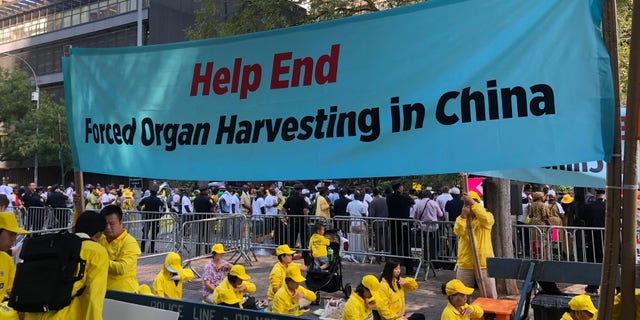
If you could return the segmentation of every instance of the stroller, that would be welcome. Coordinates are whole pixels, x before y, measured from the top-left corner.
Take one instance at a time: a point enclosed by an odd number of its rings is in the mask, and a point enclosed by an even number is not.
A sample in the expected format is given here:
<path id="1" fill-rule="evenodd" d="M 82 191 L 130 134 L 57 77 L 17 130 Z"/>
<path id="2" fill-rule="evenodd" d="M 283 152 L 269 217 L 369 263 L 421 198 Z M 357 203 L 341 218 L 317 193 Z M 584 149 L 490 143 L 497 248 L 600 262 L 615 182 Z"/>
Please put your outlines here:
<path id="1" fill-rule="evenodd" d="M 338 233 L 339 230 L 327 230 L 324 236 L 330 239 L 330 247 L 333 251 L 333 260 L 329 262 L 329 267 L 325 270 L 318 270 L 311 267 L 314 265 L 313 258 L 308 255 L 305 258 L 305 264 L 310 267 L 306 277 L 306 288 L 315 292 L 322 291 L 332 293 L 341 290 L 348 299 L 353 289 L 349 283 L 343 284 L 342 277 L 342 269 L 340 253 L 340 237 Z M 319 303 L 319 294 L 317 300 Z"/>

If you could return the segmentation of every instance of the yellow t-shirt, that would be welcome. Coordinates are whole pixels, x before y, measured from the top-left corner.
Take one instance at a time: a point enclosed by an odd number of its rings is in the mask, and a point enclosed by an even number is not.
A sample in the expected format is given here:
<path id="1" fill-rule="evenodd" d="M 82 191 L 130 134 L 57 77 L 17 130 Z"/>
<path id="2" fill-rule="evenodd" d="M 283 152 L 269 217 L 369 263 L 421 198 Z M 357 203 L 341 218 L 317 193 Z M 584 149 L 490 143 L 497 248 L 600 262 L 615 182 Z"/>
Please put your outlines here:
<path id="1" fill-rule="evenodd" d="M 109 243 L 104 235 L 100 238 L 100 243 L 107 251 L 109 259 L 109 270 L 107 284 L 107 289 L 127 292 L 136 293 L 138 289 L 138 281 L 136 275 L 137 259 L 141 255 L 141 251 L 136 240 L 124 230 L 122 234 Z"/>
<path id="2" fill-rule="evenodd" d="M 320 257 L 327 256 L 327 248 L 330 244 L 330 240 L 326 238 L 322 235 L 316 233 L 311 236 L 311 237 L 309 241 L 309 250 L 311 250 L 314 258 L 318 258 Z"/>
<path id="3" fill-rule="evenodd" d="M 267 294 L 268 300 L 273 300 L 276 292 L 273 292 L 273 288 L 276 287 L 280 288 L 284 286 L 286 277 L 286 267 L 280 261 L 273 267 L 269 277 L 269 281 L 270 283 Z M 291 264 L 296 264 L 295 262 Z"/>
<path id="4" fill-rule="evenodd" d="M 10 292 L 12 288 L 15 275 L 16 269 L 13 259 L 5 252 L 0 252 L 0 297 L 3 297 Z"/>
<path id="5" fill-rule="evenodd" d="M 239 302 L 240 308 L 242 308 L 243 294 L 248 293 L 250 294 L 256 292 L 256 285 L 248 281 L 243 281 L 241 285 L 246 286 L 246 291 L 234 292 L 234 288 L 226 277 L 215 289 L 213 293 L 214 301 L 215 304 L 225 303 L 226 304 L 233 305 Z"/>
<path id="6" fill-rule="evenodd" d="M 471 316 L 464 316 L 449 302 L 443 311 L 441 316 L 441 320 L 468 320 L 477 318 L 481 318 L 483 316 L 484 312 L 480 306 L 474 305 L 465 304 L 464 309 L 471 307 L 472 311 Z"/>
<path id="7" fill-rule="evenodd" d="M 394 279 L 394 287 L 397 290 L 393 291 L 386 279 L 381 279 L 378 291 L 380 297 L 380 301 L 376 301 L 376 308 L 382 319 L 395 319 L 399 318 L 398 314 L 405 314 L 405 291 L 412 291 L 418 288 L 418 284 L 415 279 L 409 277 L 407 278 L 401 278 L 405 280 L 405 282 L 402 286 L 398 286 L 398 281 Z"/>
<path id="8" fill-rule="evenodd" d="M 314 292 L 307 289 L 300 285 L 293 293 L 288 289 L 286 285 L 285 285 L 279 289 L 274 296 L 272 310 L 272 312 L 281 314 L 292 315 L 298 316 L 303 314 L 305 310 L 301 308 L 298 301 L 293 301 L 293 295 L 299 292 L 303 292 L 303 298 L 309 301 L 316 301 L 316 295 Z"/>
<path id="9" fill-rule="evenodd" d="M 352 292 L 349 298 L 345 304 L 343 312 L 342 320 L 369 320 L 373 319 L 372 309 L 369 308 L 367 302 L 355 292 Z"/>

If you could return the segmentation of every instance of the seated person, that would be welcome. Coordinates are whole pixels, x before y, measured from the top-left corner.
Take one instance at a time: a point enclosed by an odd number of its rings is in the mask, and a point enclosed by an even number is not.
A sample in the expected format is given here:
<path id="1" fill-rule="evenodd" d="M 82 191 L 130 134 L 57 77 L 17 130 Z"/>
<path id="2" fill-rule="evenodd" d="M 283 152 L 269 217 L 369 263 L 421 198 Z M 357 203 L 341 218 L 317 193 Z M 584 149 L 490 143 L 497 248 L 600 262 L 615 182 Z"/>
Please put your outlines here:
<path id="1" fill-rule="evenodd" d="M 243 299 L 244 294 L 251 294 L 255 292 L 256 288 L 255 284 L 248 281 L 251 277 L 246 273 L 245 268 L 241 265 L 234 265 L 227 276 L 215 289 L 213 293 L 213 300 L 215 304 L 240 308 L 243 308 Z"/>
<path id="2" fill-rule="evenodd" d="M 194 274 L 192 270 L 182 268 L 180 255 L 174 252 L 169 252 L 166 257 L 164 265 L 161 271 L 157 275 L 153 283 L 153 287 L 154 295 L 162 297 L 177 299 L 182 299 L 183 281 L 193 280 Z"/>
<path id="3" fill-rule="evenodd" d="M 270 273 L 269 278 L 269 283 L 270 283 L 267 294 L 268 300 L 272 301 L 275 294 L 282 286 L 284 286 L 286 275 L 286 271 L 290 265 L 295 265 L 299 267 L 302 271 L 306 271 L 307 269 L 305 265 L 300 265 L 293 262 L 293 255 L 296 253 L 286 244 L 277 247 L 275 252 L 277 257 L 279 261 L 275 264 Z"/>
<path id="4" fill-rule="evenodd" d="M 316 223 L 314 226 L 314 233 L 311 237 L 309 241 L 309 249 L 311 252 L 314 259 L 314 265 L 319 268 L 323 270 L 328 268 L 329 264 L 329 260 L 327 256 L 327 248 L 330 244 L 330 240 L 324 237 L 325 229 L 324 225 L 321 223 Z"/>
<path id="5" fill-rule="evenodd" d="M 578 295 L 572 298 L 568 303 L 571 312 L 565 312 L 560 320 L 590 320 L 596 317 L 597 311 L 589 295 Z"/>
<path id="6" fill-rule="evenodd" d="M 376 307 L 377 293 L 379 289 L 379 283 L 377 278 L 372 275 L 367 275 L 363 277 L 361 282 L 352 293 L 345 304 L 342 319 L 345 320 L 356 320 L 373 319 L 372 309 Z"/>
<path id="7" fill-rule="evenodd" d="M 448 303 L 441 315 L 441 320 L 458 320 L 462 319 L 467 320 L 479 318 L 483 316 L 484 312 L 481 307 L 474 305 L 470 305 L 467 303 L 469 295 L 473 294 L 474 288 L 466 287 L 459 279 L 453 279 L 446 284 L 445 291 L 448 299 Z"/>
<path id="8" fill-rule="evenodd" d="M 316 294 L 313 292 L 299 285 L 307 279 L 301 275 L 300 267 L 296 264 L 290 264 L 286 271 L 285 285 L 280 288 L 276 293 L 273 300 L 272 312 L 282 314 L 298 316 L 303 314 L 306 310 L 303 308 L 307 305 L 316 300 Z"/>
<path id="9" fill-rule="evenodd" d="M 396 260 L 390 259 L 386 263 L 379 279 L 380 283 L 378 292 L 380 296 L 379 302 L 378 300 L 376 311 L 382 320 L 404 319 L 408 317 L 405 313 L 405 291 L 412 291 L 418 288 L 418 283 L 412 277 L 400 278 L 401 269 L 400 262 Z M 424 315 L 416 314 L 412 314 L 411 319 L 421 318 L 424 319 Z"/>
<path id="10" fill-rule="evenodd" d="M 222 258 L 225 252 L 223 245 L 218 243 L 211 248 L 212 255 L 212 259 L 205 264 L 202 277 L 203 283 L 203 302 L 208 303 L 214 303 L 213 298 L 213 292 L 218 285 L 225 279 L 232 266 L 233 265 Z"/>

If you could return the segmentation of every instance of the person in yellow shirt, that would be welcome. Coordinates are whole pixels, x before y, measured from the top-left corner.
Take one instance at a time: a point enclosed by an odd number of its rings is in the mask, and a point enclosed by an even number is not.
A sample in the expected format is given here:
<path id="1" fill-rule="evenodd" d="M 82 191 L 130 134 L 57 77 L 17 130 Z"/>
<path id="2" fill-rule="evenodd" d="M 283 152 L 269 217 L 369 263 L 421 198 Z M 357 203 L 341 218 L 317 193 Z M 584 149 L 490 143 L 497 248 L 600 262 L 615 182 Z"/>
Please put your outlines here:
<path id="1" fill-rule="evenodd" d="M 115 205 L 109 205 L 101 210 L 101 214 L 106 218 L 107 225 L 104 231 L 104 235 L 100 239 L 100 243 L 107 251 L 109 258 L 109 271 L 107 283 L 107 289 L 135 293 L 138 291 L 138 282 L 136 274 L 137 261 L 141 251 L 136 239 L 133 237 L 124 229 L 122 220 L 123 214 L 122 209 Z"/>
<path id="2" fill-rule="evenodd" d="M 25 320 L 64 320 L 68 319 L 85 320 L 101 320 L 107 285 L 108 263 L 109 259 L 105 248 L 97 242 L 101 237 L 106 225 L 105 217 L 94 211 L 85 211 L 78 218 L 75 227 L 75 233 L 78 237 L 89 240 L 82 241 L 80 256 L 86 262 L 84 277 L 74 283 L 72 292 L 75 296 L 79 290 L 83 290 L 81 294 L 72 299 L 70 304 L 64 308 L 56 311 L 29 313 L 25 313 Z"/>
<path id="3" fill-rule="evenodd" d="M 468 287 L 474 287 L 475 282 L 474 265 L 473 255 L 467 225 L 467 218 L 471 219 L 471 223 L 474 237 L 476 250 L 478 255 L 483 281 L 487 297 L 497 299 L 497 293 L 494 278 L 489 278 L 487 272 L 486 260 L 490 257 L 494 257 L 494 253 L 491 240 L 491 232 L 494 221 L 493 215 L 484 208 L 481 203 L 481 199 L 476 192 L 472 191 L 467 194 L 463 194 L 462 199 L 465 203 L 461 213 L 456 219 L 454 226 L 454 232 L 459 238 L 458 245 L 456 278 L 460 280 Z"/>
<path id="4" fill-rule="evenodd" d="M 568 303 L 571 312 L 565 312 L 560 320 L 588 320 L 595 319 L 597 314 L 597 310 L 594 305 L 589 295 L 575 295 Z"/>
<path id="5" fill-rule="evenodd" d="M 241 265 L 234 265 L 227 276 L 215 289 L 213 295 L 214 303 L 219 305 L 230 306 L 239 308 L 243 308 L 243 298 L 244 294 L 251 294 L 256 291 L 256 287 L 254 283 L 247 281 L 251 278 L 246 272 L 244 267 Z"/>
<path id="6" fill-rule="evenodd" d="M 380 283 L 378 291 L 380 298 L 377 302 L 377 306 L 376 311 L 383 320 L 406 319 L 405 308 L 405 291 L 412 291 L 418 288 L 418 283 L 412 277 L 400 278 L 401 269 L 400 262 L 396 260 L 390 259 L 386 263 L 379 279 Z"/>
<path id="7" fill-rule="evenodd" d="M 157 275 L 153 283 L 153 287 L 154 295 L 162 297 L 177 299 L 182 299 L 183 281 L 188 281 L 194 278 L 194 274 L 192 270 L 182 268 L 180 255 L 174 252 L 169 252 L 166 257 L 162 270 Z"/>
<path id="8" fill-rule="evenodd" d="M 12 288 L 16 270 L 15 264 L 11 256 L 7 253 L 16 242 L 17 234 L 28 234 L 28 231 L 19 227 L 15 214 L 11 212 L 2 212 L 0 215 L 0 297 L 8 297 Z M 3 310 L 0 319 L 11 318 L 17 319 L 17 312 L 8 306 L 6 302 L 5 302 L 0 305 Z"/>
<path id="9" fill-rule="evenodd" d="M 325 187 L 321 187 L 316 195 L 316 210 L 315 214 L 316 216 L 320 216 L 326 218 L 331 218 L 330 209 L 330 205 L 326 198 L 328 191 Z"/>
<path id="10" fill-rule="evenodd" d="M 276 255 L 279 261 L 272 269 L 269 276 L 269 280 L 270 284 L 267 293 L 268 300 L 272 301 L 276 292 L 285 284 L 286 271 L 290 265 L 295 265 L 303 271 L 307 270 L 306 266 L 293 263 L 293 255 L 295 252 L 288 245 L 284 244 L 277 247 L 276 250 Z"/>
<path id="11" fill-rule="evenodd" d="M 362 278 L 361 282 L 352 293 L 345 304 L 343 312 L 342 320 L 371 320 L 375 318 L 372 312 L 373 308 L 376 308 L 376 302 L 379 298 L 378 292 L 380 283 L 376 277 L 372 275 L 366 275 Z"/>
<path id="12" fill-rule="evenodd" d="M 458 279 L 454 279 L 446 283 L 445 290 L 448 301 L 448 303 L 441 315 L 441 320 L 467 320 L 479 318 L 483 316 L 484 312 L 481 307 L 474 305 L 470 305 L 467 303 L 469 295 L 473 294 L 474 289 L 466 286 Z"/>
<path id="13" fill-rule="evenodd" d="M 325 229 L 324 225 L 321 223 L 316 223 L 314 226 L 314 233 L 311 237 L 309 241 L 309 249 L 311 252 L 315 262 L 315 266 L 323 270 L 328 268 L 329 264 L 329 260 L 327 256 L 327 248 L 330 244 L 330 240 L 324 237 Z"/>
<path id="14" fill-rule="evenodd" d="M 300 285 L 299 284 L 307 280 L 302 275 L 299 266 L 296 264 L 290 264 L 286 271 L 285 285 L 278 290 L 274 296 L 272 309 L 271 311 L 275 313 L 298 316 L 303 314 L 305 311 L 304 307 L 309 305 L 311 302 L 316 300 L 316 294 Z"/>

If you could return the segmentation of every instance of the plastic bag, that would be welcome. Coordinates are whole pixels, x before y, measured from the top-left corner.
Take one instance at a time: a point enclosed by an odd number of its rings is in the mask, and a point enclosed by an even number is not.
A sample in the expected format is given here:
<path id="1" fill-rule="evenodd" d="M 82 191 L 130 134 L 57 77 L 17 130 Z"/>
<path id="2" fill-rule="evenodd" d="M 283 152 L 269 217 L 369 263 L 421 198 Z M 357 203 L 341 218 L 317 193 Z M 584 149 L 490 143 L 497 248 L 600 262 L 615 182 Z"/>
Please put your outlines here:
<path id="1" fill-rule="evenodd" d="M 332 298 L 325 302 L 324 309 L 324 313 L 321 319 L 342 319 L 342 316 L 344 308 L 345 301 L 341 297 L 340 299 Z"/>

